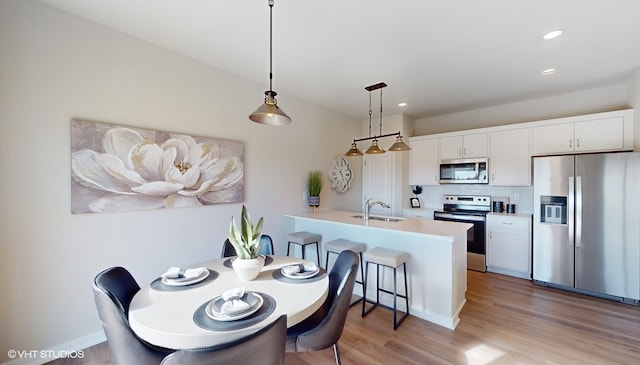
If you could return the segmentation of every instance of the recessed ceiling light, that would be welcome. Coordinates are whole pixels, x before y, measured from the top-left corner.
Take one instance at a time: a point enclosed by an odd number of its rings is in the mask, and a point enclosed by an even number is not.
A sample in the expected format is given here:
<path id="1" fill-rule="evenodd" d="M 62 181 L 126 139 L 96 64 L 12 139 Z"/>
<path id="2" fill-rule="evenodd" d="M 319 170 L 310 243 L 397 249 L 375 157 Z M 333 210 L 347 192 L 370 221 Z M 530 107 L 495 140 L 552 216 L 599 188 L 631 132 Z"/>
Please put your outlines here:
<path id="1" fill-rule="evenodd" d="M 544 76 L 550 75 L 556 73 L 557 69 L 553 68 L 547 68 L 549 69 L 542 70 L 541 73 Z"/>
<path id="2" fill-rule="evenodd" d="M 403 103 L 399 103 L 398 106 L 402 107 L 407 106 L 407 103 L 405 102 L 401 102 Z"/>
<path id="3" fill-rule="evenodd" d="M 545 40 L 549 40 L 554 39 L 562 35 L 563 33 L 563 31 L 559 29 L 557 29 L 548 32 L 544 34 L 542 38 Z"/>

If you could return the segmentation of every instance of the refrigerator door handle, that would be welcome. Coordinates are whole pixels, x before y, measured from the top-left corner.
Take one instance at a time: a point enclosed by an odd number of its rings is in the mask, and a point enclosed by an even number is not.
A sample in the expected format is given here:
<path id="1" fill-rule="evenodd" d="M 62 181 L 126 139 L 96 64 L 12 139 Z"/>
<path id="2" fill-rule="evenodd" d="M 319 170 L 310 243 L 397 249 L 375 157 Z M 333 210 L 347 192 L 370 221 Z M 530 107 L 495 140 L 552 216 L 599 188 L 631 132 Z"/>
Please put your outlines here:
<path id="1" fill-rule="evenodd" d="M 567 218 L 568 226 L 568 246 L 573 248 L 574 244 L 574 218 L 575 196 L 575 190 L 574 177 L 570 176 L 568 179 L 569 183 L 568 196 Z"/>
<path id="2" fill-rule="evenodd" d="M 583 203 L 582 190 L 582 176 L 576 176 L 576 200 L 575 207 L 576 205 L 575 224 L 575 247 L 577 248 L 582 247 L 582 207 Z"/>

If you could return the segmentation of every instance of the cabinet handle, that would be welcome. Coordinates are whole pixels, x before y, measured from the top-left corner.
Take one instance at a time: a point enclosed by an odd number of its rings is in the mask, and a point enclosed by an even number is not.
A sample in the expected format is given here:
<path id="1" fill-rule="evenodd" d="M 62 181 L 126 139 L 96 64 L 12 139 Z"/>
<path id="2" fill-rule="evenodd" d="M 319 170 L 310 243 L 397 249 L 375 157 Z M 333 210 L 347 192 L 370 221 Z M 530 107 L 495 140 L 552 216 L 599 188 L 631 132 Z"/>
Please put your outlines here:
<path id="1" fill-rule="evenodd" d="M 493 172 L 491 175 L 491 180 L 494 181 L 495 181 L 495 177 Z"/>
<path id="2" fill-rule="evenodd" d="M 459 150 L 459 156 L 463 156 L 462 149 L 461 147 Z"/>
<path id="3" fill-rule="evenodd" d="M 510 222 L 503 222 L 504 225 L 511 225 L 514 223 Z"/>
<path id="4" fill-rule="evenodd" d="M 576 141 L 576 148 L 580 148 L 580 141 L 578 138 Z"/>
<path id="5" fill-rule="evenodd" d="M 492 239 L 492 231 L 490 231 L 489 234 L 489 238 Z"/>
<path id="6" fill-rule="evenodd" d="M 574 141 L 570 140 L 569 141 L 569 148 L 572 148 L 572 142 Z"/>

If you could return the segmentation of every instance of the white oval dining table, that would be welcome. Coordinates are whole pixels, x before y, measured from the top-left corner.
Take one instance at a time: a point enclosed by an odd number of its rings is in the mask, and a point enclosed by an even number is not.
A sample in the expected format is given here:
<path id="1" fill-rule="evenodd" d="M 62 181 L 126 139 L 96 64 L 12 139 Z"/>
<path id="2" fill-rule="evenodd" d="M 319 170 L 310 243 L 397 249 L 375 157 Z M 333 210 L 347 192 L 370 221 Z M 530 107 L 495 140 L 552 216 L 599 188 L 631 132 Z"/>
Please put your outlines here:
<path id="1" fill-rule="evenodd" d="M 173 349 L 192 349 L 213 346 L 232 341 L 257 331 L 270 323 L 282 314 L 287 315 L 287 326 L 291 327 L 313 314 L 322 304 L 328 296 L 328 273 L 312 280 L 279 280 L 274 277 L 274 271 L 279 271 L 284 266 L 304 262 L 299 258 L 285 256 L 269 256 L 273 261 L 264 266 L 258 277 L 251 281 L 242 281 L 226 262 L 229 258 L 218 259 L 201 263 L 189 267 L 206 267 L 214 272 L 215 278 L 190 287 L 183 287 L 178 290 L 158 290 L 149 285 L 144 286 L 134 297 L 129 307 L 129 322 L 132 329 L 141 339 L 157 346 Z M 213 330 L 200 327 L 194 322 L 194 314 L 199 307 L 228 290 L 236 287 L 244 287 L 246 291 L 252 291 L 269 295 L 275 300 L 275 309 L 262 321 L 244 328 L 232 330 Z"/>

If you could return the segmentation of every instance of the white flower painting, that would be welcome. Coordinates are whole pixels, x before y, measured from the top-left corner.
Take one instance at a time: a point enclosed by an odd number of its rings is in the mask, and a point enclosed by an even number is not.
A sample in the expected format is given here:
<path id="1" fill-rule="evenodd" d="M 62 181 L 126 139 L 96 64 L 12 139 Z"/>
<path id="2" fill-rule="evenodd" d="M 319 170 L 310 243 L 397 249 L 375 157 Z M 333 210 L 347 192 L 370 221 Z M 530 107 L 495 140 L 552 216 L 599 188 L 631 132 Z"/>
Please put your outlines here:
<path id="1" fill-rule="evenodd" d="M 192 136 L 78 120 L 71 121 L 71 209 L 72 213 L 89 213 L 182 207 L 243 202 L 244 146 L 242 142 Z"/>

